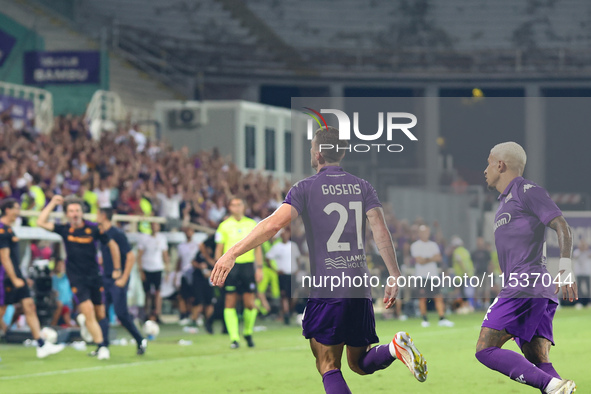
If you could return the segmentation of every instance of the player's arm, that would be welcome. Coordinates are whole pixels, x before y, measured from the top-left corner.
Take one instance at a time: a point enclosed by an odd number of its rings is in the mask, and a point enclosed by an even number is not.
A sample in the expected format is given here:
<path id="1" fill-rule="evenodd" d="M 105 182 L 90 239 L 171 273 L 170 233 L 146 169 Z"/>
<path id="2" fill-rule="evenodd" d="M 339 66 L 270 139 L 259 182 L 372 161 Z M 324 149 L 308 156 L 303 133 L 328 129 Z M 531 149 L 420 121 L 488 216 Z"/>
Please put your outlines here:
<path id="1" fill-rule="evenodd" d="M 218 259 L 213 269 L 211 278 L 213 285 L 222 286 L 228 274 L 233 266 L 237 257 L 259 246 L 271 238 L 282 228 L 291 222 L 292 218 L 295 219 L 298 215 L 297 210 L 288 204 L 282 204 L 275 212 L 265 219 L 258 223 L 248 235 L 229 249 L 222 257 Z M 219 253 L 216 247 L 216 256 Z"/>
<path id="2" fill-rule="evenodd" d="M 0 250 L 0 260 L 6 274 L 16 288 L 24 287 L 24 281 L 20 278 L 18 278 L 14 269 L 13 263 L 10 256 L 10 248 L 6 247 L 2 247 Z"/>
<path id="3" fill-rule="evenodd" d="M 121 258 L 119 246 L 117 244 L 112 238 L 107 244 L 108 247 L 111 254 L 112 259 L 113 263 L 113 275 L 114 279 L 120 278 L 121 274 Z"/>
<path id="4" fill-rule="evenodd" d="M 573 243 L 572 232 L 570 227 L 562 215 L 551 220 L 548 224 L 549 227 L 556 231 L 558 239 L 560 254 L 559 268 L 560 280 L 557 284 L 555 294 L 557 294 L 560 286 L 562 287 L 563 293 L 563 299 L 571 301 L 578 300 L 578 292 L 577 285 L 575 282 L 575 276 L 572 269 L 572 259 L 571 261 Z"/>
<path id="5" fill-rule="evenodd" d="M 255 277 L 257 282 L 260 282 L 262 279 L 262 272 L 264 260 L 263 256 L 262 247 L 258 245 L 255 249 Z"/>
<path id="6" fill-rule="evenodd" d="M 162 251 L 162 255 L 165 267 L 165 271 L 169 272 L 171 268 L 170 265 L 170 258 L 168 250 L 168 248 L 166 248 Z"/>
<path id="7" fill-rule="evenodd" d="M 124 271 L 122 275 L 123 280 L 126 281 L 129 279 L 132 270 L 135 263 L 135 254 L 131 250 L 126 254 L 126 258 Z"/>
<path id="8" fill-rule="evenodd" d="M 401 275 L 395 251 L 394 242 L 386 224 L 384 212 L 382 207 L 371 208 L 366 214 L 373 234 L 374 241 L 391 277 L 397 278 Z M 396 283 L 388 283 L 388 286 L 385 286 L 386 292 L 385 291 L 384 303 L 386 308 L 390 308 L 395 302 L 397 296 L 398 290 Z"/>
<path id="9" fill-rule="evenodd" d="M 438 262 L 436 263 L 441 263 L 442 261 L 442 257 L 441 253 L 437 253 L 428 259 L 429 261 Z"/>
<path id="10" fill-rule="evenodd" d="M 42 210 L 37 220 L 37 225 L 40 227 L 45 229 L 49 231 L 54 231 L 55 227 L 54 223 L 48 221 L 51 212 L 53 212 L 56 207 L 64 203 L 64 198 L 60 195 L 55 195 L 50 201 L 46 207 Z"/>

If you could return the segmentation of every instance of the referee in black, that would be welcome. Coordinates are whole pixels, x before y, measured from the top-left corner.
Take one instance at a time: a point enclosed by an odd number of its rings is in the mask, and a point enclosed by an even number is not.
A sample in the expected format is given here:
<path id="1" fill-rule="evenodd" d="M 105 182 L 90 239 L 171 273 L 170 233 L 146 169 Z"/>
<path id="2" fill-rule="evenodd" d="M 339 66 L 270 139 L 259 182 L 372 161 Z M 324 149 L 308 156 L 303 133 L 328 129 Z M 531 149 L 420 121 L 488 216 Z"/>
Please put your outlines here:
<path id="1" fill-rule="evenodd" d="M 74 296 L 78 302 L 79 314 L 77 320 L 81 327 L 81 334 L 84 339 L 89 332 L 94 342 L 98 345 L 96 352 L 98 360 L 108 360 L 110 356 L 108 345 L 104 340 L 98 321 L 105 317 L 105 310 L 103 302 L 103 282 L 97 259 L 97 251 L 96 240 L 108 246 L 113 258 L 113 279 L 118 279 L 121 275 L 121 265 L 119 248 L 116 242 L 110 239 L 108 235 L 102 232 L 96 224 L 84 220 L 82 208 L 83 202 L 78 199 L 64 198 L 59 195 L 55 195 L 39 215 L 37 225 L 47 230 L 56 232 L 63 238 L 67 254 L 66 273 L 70 282 Z M 56 224 L 48 221 L 50 213 L 60 204 L 63 204 L 68 222 L 67 224 Z"/>

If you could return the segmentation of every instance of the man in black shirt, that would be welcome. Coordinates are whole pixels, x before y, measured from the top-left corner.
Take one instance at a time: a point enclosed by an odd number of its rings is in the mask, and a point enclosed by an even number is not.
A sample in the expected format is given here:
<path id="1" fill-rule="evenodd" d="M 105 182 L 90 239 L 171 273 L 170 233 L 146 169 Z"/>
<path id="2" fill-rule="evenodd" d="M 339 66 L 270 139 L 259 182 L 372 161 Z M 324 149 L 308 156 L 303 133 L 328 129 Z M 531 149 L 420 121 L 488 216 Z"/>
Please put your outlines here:
<path id="1" fill-rule="evenodd" d="M 105 310 L 108 311 L 112 303 L 114 310 L 119 320 L 136 341 L 137 347 L 137 355 L 144 355 L 147 345 L 147 340 L 142 337 L 134 323 L 127 306 L 127 294 L 129 277 L 135 262 L 135 256 L 123 231 L 112 225 L 111 221 L 113 214 L 113 208 L 100 208 L 97 219 L 100 228 L 109 238 L 117 243 L 120 251 L 120 261 L 124 262 L 122 275 L 117 279 L 113 279 L 114 266 L 111 251 L 108 245 L 101 242 L 101 248 L 103 272 L 103 280 L 105 291 Z M 109 319 L 106 317 L 99 321 L 101 327 L 104 340 L 108 345 L 109 341 Z"/>
<path id="2" fill-rule="evenodd" d="M 41 213 L 38 219 L 38 225 L 46 230 L 56 232 L 63 238 L 67 254 L 66 273 L 70 282 L 74 296 L 77 300 L 80 313 L 77 320 L 81 327 L 81 333 L 84 339 L 87 331 L 98 346 L 96 353 L 99 360 L 105 360 L 110 358 L 109 346 L 104 340 L 98 321 L 105 317 L 105 309 L 103 303 L 103 283 L 97 259 L 97 252 L 96 241 L 100 241 L 109 247 L 113 260 L 113 279 L 118 279 L 121 275 L 120 252 L 116 242 L 110 239 L 108 235 L 103 233 L 96 224 L 83 220 L 82 201 L 77 199 L 65 199 L 59 195 L 55 195 Z M 63 204 L 68 224 L 56 224 L 47 221 L 50 214 L 59 204 Z"/>
<path id="3" fill-rule="evenodd" d="M 212 234 L 199 245 L 199 251 L 196 255 L 193 264 L 195 268 L 193 272 L 193 282 L 196 292 L 194 305 L 199 306 L 195 318 L 203 311 L 205 315 L 205 326 L 208 333 L 213 334 L 213 323 L 214 305 L 213 307 L 214 290 L 209 280 L 210 274 L 215 264 L 214 256 L 216 245 L 215 238 L 215 234 Z"/>
<path id="4" fill-rule="evenodd" d="M 1 263 L 0 270 L 0 320 L 2 319 L 7 305 L 16 304 L 20 302 L 23 308 L 27 324 L 31 330 L 32 336 L 38 342 L 37 353 L 37 358 L 43 358 L 59 352 L 65 348 L 63 344 L 56 345 L 49 342 L 45 342 L 40 336 L 40 325 L 34 302 L 31 296 L 30 290 L 21 272 L 19 265 L 20 260 L 18 246 L 19 241 L 14 232 L 12 226 L 20 214 L 20 206 L 16 199 L 11 198 L 7 198 L 0 203 L 1 216 L 0 221 L 0 259 Z"/>

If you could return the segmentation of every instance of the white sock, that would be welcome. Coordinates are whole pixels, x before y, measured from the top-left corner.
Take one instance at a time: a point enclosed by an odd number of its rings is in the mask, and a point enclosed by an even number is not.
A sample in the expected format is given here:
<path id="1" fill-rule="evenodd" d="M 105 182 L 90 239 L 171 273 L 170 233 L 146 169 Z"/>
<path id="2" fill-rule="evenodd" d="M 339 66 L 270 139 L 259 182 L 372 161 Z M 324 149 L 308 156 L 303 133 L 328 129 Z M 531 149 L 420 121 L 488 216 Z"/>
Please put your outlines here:
<path id="1" fill-rule="evenodd" d="M 558 387 L 562 381 L 556 378 L 552 378 L 552 379 L 546 387 L 544 391 L 546 392 L 544 393 L 550 393 Z"/>
<path id="2" fill-rule="evenodd" d="M 389 344 L 389 351 L 392 357 L 397 358 L 396 355 L 395 349 L 393 341 L 392 340 Z"/>

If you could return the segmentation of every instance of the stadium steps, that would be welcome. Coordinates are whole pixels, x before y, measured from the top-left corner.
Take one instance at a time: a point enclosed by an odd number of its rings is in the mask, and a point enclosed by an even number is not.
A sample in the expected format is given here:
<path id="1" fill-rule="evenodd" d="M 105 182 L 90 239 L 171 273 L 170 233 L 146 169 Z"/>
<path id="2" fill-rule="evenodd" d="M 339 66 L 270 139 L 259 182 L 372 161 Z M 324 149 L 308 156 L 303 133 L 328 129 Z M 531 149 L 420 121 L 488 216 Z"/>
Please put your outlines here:
<path id="1" fill-rule="evenodd" d="M 28 28 L 36 31 L 44 38 L 46 51 L 81 50 L 98 50 L 100 46 L 98 41 L 74 29 L 74 24 L 33 1 L 25 0 L 0 0 L 0 9 L 2 13 Z M 187 99 L 184 95 L 174 90 L 149 76 L 146 72 L 138 69 L 120 55 L 109 51 L 109 77 L 110 90 L 118 93 L 127 107 L 153 110 L 155 101 L 160 100 Z"/>
<path id="2" fill-rule="evenodd" d="M 235 19 L 240 21 L 243 26 L 256 36 L 261 44 L 269 47 L 270 51 L 277 56 L 276 60 L 280 60 L 285 62 L 287 67 L 297 73 L 303 73 L 310 74 L 310 68 L 300 54 L 298 50 L 291 46 L 278 35 L 275 30 L 271 27 L 245 4 L 244 0 L 217 0 L 232 16 Z"/>

